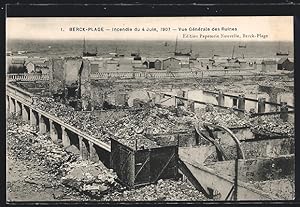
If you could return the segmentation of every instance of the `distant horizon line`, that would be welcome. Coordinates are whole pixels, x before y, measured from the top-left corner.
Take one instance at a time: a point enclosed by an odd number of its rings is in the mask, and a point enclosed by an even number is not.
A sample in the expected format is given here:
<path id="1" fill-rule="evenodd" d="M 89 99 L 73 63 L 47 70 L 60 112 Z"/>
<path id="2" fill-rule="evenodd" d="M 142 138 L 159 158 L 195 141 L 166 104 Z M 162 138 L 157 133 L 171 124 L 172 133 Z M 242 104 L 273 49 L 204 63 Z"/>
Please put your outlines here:
<path id="1" fill-rule="evenodd" d="M 177 41 L 184 42 L 294 42 L 294 40 L 196 40 L 186 39 L 182 39 Z M 136 42 L 141 41 L 163 41 L 176 42 L 176 39 L 174 40 L 167 39 L 153 40 L 146 39 L 142 40 L 136 40 L 132 39 L 132 40 L 121 39 L 115 40 L 117 39 L 85 39 L 86 42 L 91 41 L 132 41 Z M 73 40 L 83 41 L 84 39 L 83 38 L 77 39 L 78 38 L 74 39 L 29 39 L 11 38 L 12 39 L 6 38 L 6 41 L 13 41 L 17 40 L 24 41 L 75 41 Z"/>

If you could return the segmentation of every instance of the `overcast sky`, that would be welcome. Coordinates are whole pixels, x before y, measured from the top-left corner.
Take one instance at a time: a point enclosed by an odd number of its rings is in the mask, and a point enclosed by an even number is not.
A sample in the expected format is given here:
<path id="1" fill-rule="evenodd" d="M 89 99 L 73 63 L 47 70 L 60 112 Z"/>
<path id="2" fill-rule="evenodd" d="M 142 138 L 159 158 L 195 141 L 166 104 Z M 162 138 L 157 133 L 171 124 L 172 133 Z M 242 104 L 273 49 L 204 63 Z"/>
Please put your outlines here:
<path id="1" fill-rule="evenodd" d="M 293 41 L 293 17 L 279 17 L 132 17 L 128 18 L 118 17 L 77 18 L 7 18 L 7 39 L 47 39 L 51 40 L 58 39 L 83 39 L 84 37 L 89 40 L 95 39 L 96 40 L 170 40 L 174 41 L 178 35 L 178 39 L 193 40 L 206 40 L 201 38 L 183 38 L 183 34 L 196 35 L 202 34 L 207 35 L 224 34 L 228 35 L 239 34 L 256 34 L 268 35 L 267 39 L 257 38 L 215 38 L 210 40 L 235 41 L 247 41 L 251 40 L 258 41 Z M 144 32 L 140 31 L 124 32 L 112 32 L 112 28 L 128 28 L 150 28 L 155 27 L 159 30 L 163 27 L 170 27 L 172 31 Z M 177 29 L 180 27 L 189 29 L 190 27 L 203 28 L 207 27 L 211 29 L 224 27 L 237 28 L 237 31 L 228 32 L 224 31 L 211 31 L 207 32 L 191 31 L 182 32 Z M 99 28 L 103 27 L 104 31 L 69 31 L 69 27 Z"/>

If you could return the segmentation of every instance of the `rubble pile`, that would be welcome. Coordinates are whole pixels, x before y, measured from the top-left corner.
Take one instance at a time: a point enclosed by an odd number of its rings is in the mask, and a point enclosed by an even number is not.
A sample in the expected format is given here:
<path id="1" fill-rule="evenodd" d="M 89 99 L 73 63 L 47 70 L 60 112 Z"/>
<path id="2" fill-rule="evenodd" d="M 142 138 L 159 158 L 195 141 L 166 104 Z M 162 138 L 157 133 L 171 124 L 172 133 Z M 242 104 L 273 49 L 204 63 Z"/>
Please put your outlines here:
<path id="1" fill-rule="evenodd" d="M 36 161 L 41 166 L 46 167 L 49 171 L 55 175 L 59 175 L 63 174 L 64 170 L 62 167 L 63 164 L 67 162 L 71 162 L 77 159 L 79 156 L 65 151 L 62 148 L 55 144 L 45 135 L 36 134 L 33 129 L 33 128 L 26 124 L 22 124 L 19 120 L 19 122 L 13 124 L 9 124 L 7 132 L 7 136 L 11 138 L 8 141 L 8 146 L 10 147 L 10 151 L 16 158 L 24 160 L 29 160 Z"/>
<path id="2" fill-rule="evenodd" d="M 8 120 L 7 135 L 7 146 L 9 147 L 8 154 L 18 159 L 35 163 L 34 167 L 44 167 L 48 173 L 56 177 L 55 182 L 49 181 L 52 188 L 61 184 L 65 185 L 65 186 L 74 188 L 78 191 L 91 195 L 100 193 L 104 191 L 112 188 L 118 184 L 114 181 L 117 177 L 115 173 L 105 167 L 101 162 L 95 163 L 88 161 L 84 161 L 80 159 L 78 154 L 74 154 L 66 149 L 65 150 L 58 145 L 53 143 L 50 139 L 48 135 L 41 135 L 34 132 L 33 128 L 28 125 L 23 123 L 18 119 L 11 117 L 12 120 Z M 76 196 L 78 192 L 71 192 Z M 35 181 L 29 181 L 33 183 Z"/>
<path id="3" fill-rule="evenodd" d="M 294 126 L 292 123 L 288 122 L 283 122 L 281 118 L 280 120 L 280 115 L 267 115 L 263 116 L 255 117 L 251 118 L 251 121 L 252 125 L 250 128 L 253 133 L 261 135 L 270 136 L 287 136 L 291 137 L 294 136 Z"/>
<path id="4" fill-rule="evenodd" d="M 62 184 L 66 185 L 66 186 L 74 188 L 78 191 L 87 193 L 94 196 L 104 193 L 114 187 L 118 185 L 115 180 L 118 176 L 113 171 L 108 169 L 100 162 L 96 163 L 92 163 L 88 161 L 79 160 L 78 162 L 68 163 L 65 167 L 66 172 L 67 172 L 65 176 L 61 178 Z"/>
<path id="5" fill-rule="evenodd" d="M 96 137 L 102 141 L 108 143 L 110 142 L 108 137 L 104 136 L 102 136 L 102 129 L 103 123 L 99 123 L 99 119 L 95 115 L 91 113 L 87 113 L 80 111 L 76 111 L 71 107 L 61 103 L 57 102 L 52 98 L 44 97 L 39 97 L 39 98 L 35 104 L 35 107 L 51 114 L 59 118 L 64 122 L 73 126 L 79 129 L 92 136 Z"/>
<path id="6" fill-rule="evenodd" d="M 151 148 L 159 146 L 153 141 L 148 139 L 143 135 L 147 133 L 156 134 L 160 134 L 172 132 L 174 129 L 181 130 L 191 128 L 195 120 L 195 116 L 186 112 L 180 117 L 178 118 L 176 110 L 170 110 L 166 108 L 152 107 L 154 108 L 145 108 L 145 110 L 130 111 L 121 117 L 117 117 L 110 119 L 110 117 L 102 119 L 92 113 L 87 113 L 80 111 L 75 111 L 73 108 L 61 103 L 55 102 L 54 99 L 45 97 L 40 97 L 35 104 L 34 106 L 59 118 L 63 121 L 87 133 L 88 134 L 97 138 L 104 142 L 109 143 L 112 136 L 117 139 L 122 143 L 133 148 Z"/>
<path id="7" fill-rule="evenodd" d="M 282 78 L 279 78 L 281 79 L 275 81 L 268 79 L 262 81 L 258 81 L 257 84 L 263 86 L 270 86 L 278 88 L 287 89 L 288 89 L 289 85 L 290 87 L 291 85 L 290 79 L 286 80 Z"/>
<path id="8" fill-rule="evenodd" d="M 256 94 L 258 89 L 258 84 L 251 80 L 244 80 L 242 81 L 237 82 L 235 81 L 228 81 L 220 83 L 220 84 L 203 87 L 203 89 L 213 91 L 223 91 L 223 93 L 233 93 L 237 95 L 240 94 L 247 93 Z"/>
<path id="9" fill-rule="evenodd" d="M 155 142 L 146 138 L 145 134 L 164 134 L 169 133 L 175 130 L 178 131 L 186 129 L 190 129 L 193 125 L 193 121 L 195 121 L 195 118 L 191 116 L 178 117 L 175 111 L 172 111 L 166 108 L 153 107 L 151 108 L 146 108 L 145 110 L 131 113 L 131 114 L 122 118 L 116 122 L 112 126 L 108 127 L 108 130 L 115 133 L 114 135 L 118 138 L 120 142 L 130 147 L 135 148 L 136 143 L 138 148 L 152 148 L 159 146 Z"/>
<path id="10" fill-rule="evenodd" d="M 105 201 L 201 201 L 206 200 L 203 194 L 198 191 L 191 185 L 185 182 L 169 180 L 158 180 L 157 184 L 153 184 L 138 188 L 130 190 L 125 190 L 121 192 L 113 192 L 104 196 L 103 199 Z"/>
<path id="11" fill-rule="evenodd" d="M 195 123 L 203 121 L 224 126 L 229 128 L 250 127 L 255 134 L 275 135 L 279 136 L 284 135 L 292 136 L 294 132 L 294 127 L 290 123 L 285 123 L 277 116 L 266 116 L 250 118 L 248 113 L 241 119 L 234 110 L 223 109 L 209 105 L 204 108 L 196 108 L 195 114 L 183 110 L 179 113 L 174 107 L 148 107 L 142 110 L 137 110 L 127 111 L 119 116 L 109 116 L 109 113 L 104 116 L 98 115 L 94 113 L 80 111 L 76 111 L 71 107 L 55 102 L 53 98 L 40 97 L 35 106 L 40 109 L 48 112 L 53 115 L 58 117 L 63 121 L 75 127 L 100 140 L 109 144 L 111 136 L 123 144 L 135 149 L 140 149 L 158 147 L 158 145 L 155 141 L 148 139 L 146 135 L 151 134 L 167 134 L 176 131 L 192 129 Z"/>
<path id="12" fill-rule="evenodd" d="M 223 109 L 216 107 L 211 106 L 213 105 L 208 105 L 204 108 L 197 108 L 195 112 L 197 117 L 200 121 L 208 122 L 214 124 L 221 125 L 230 128 L 246 127 L 250 126 L 250 122 L 248 116 L 245 116 L 243 119 L 238 116 L 233 110 Z"/>
<path id="13" fill-rule="evenodd" d="M 36 167 L 40 166 L 44 166 L 47 171 L 43 176 L 48 176 L 53 178 L 48 180 L 50 184 L 44 185 L 55 189 L 62 184 L 69 189 L 75 189 L 75 191 L 66 191 L 68 195 L 78 196 L 87 195 L 91 198 L 106 201 L 123 201 L 155 200 L 159 201 L 178 200 L 192 201 L 197 200 L 205 200 L 205 197 L 192 186 L 186 183 L 180 181 L 166 180 L 159 180 L 158 183 L 132 190 L 127 189 L 116 182 L 117 175 L 111 170 L 106 168 L 101 162 L 95 163 L 88 161 L 81 160 L 78 156 L 71 153 L 65 150 L 52 142 L 47 135 L 41 135 L 37 133 L 27 124 L 22 123 L 21 120 L 13 117 L 8 120 L 7 135 L 7 145 L 9 148 L 8 153 L 13 153 L 15 158 L 16 157 L 25 161 L 28 160 L 34 161 L 31 163 L 36 163 Z M 65 195 L 55 196 L 59 199 Z M 34 183 L 34 180 L 29 180 L 28 183 Z"/>

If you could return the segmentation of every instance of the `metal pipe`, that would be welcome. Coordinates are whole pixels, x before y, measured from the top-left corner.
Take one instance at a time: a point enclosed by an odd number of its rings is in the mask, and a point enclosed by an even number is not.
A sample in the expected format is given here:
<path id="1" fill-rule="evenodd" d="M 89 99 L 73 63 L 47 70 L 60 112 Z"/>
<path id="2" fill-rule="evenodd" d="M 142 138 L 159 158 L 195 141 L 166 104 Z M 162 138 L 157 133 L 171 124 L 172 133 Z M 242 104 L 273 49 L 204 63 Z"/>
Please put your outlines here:
<path id="1" fill-rule="evenodd" d="M 236 155 L 237 155 L 235 159 L 235 170 L 234 185 L 233 200 L 237 201 L 238 187 L 238 160 L 239 150 L 241 153 L 242 159 L 245 159 L 243 150 L 241 148 L 241 144 L 239 140 L 237 138 L 229 129 L 223 126 L 218 125 L 214 125 L 210 123 L 206 122 L 204 122 L 203 125 L 205 126 L 209 126 L 224 130 L 225 131 L 230 134 L 230 135 L 233 139 L 235 141 L 236 147 Z"/>
<path id="2" fill-rule="evenodd" d="M 203 125 L 213 127 L 218 129 L 223 130 L 230 134 L 230 135 L 236 144 L 237 147 L 241 153 L 242 160 L 243 159 L 245 159 L 244 153 L 241 147 L 241 144 L 237 137 L 233 134 L 231 130 L 226 127 L 219 125 L 215 125 L 211 123 L 207 122 L 203 122 Z M 238 157 L 238 154 L 237 155 Z"/>

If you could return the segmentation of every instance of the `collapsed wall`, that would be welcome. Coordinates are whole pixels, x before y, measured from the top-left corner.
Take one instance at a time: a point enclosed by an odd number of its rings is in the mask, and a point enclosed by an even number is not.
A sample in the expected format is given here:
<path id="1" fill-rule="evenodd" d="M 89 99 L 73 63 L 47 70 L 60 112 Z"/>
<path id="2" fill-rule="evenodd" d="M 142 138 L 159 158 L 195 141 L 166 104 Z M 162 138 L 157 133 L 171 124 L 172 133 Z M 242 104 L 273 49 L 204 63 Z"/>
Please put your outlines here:
<path id="1" fill-rule="evenodd" d="M 79 57 L 72 58 L 54 59 L 50 60 L 49 75 L 49 83 L 51 94 L 56 98 L 67 104 L 79 109 L 90 110 L 91 108 L 90 99 L 91 101 L 90 74 L 90 62 Z"/>

